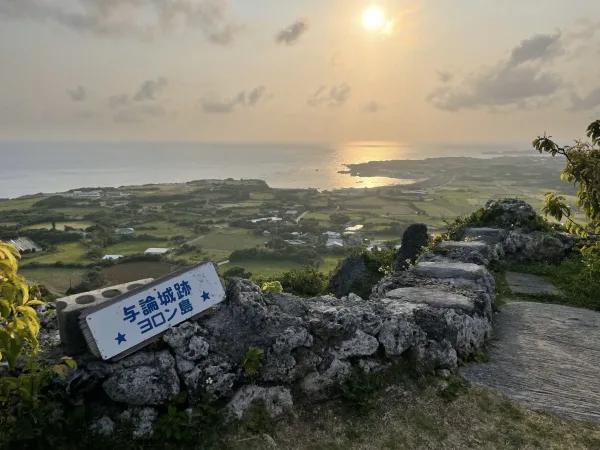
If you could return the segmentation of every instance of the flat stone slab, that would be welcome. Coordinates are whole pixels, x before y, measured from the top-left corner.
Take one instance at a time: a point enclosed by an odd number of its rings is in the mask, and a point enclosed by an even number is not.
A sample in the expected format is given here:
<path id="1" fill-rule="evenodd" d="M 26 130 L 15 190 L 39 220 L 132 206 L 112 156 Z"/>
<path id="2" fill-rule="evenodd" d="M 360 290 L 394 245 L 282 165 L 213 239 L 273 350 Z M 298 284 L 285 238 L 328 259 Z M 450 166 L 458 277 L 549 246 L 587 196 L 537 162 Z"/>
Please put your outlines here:
<path id="1" fill-rule="evenodd" d="M 588 310 L 556 305 L 527 302 L 515 302 L 507 304 L 494 319 L 495 339 L 491 341 L 490 350 L 491 362 L 470 365 L 461 370 L 462 375 L 472 383 L 497 389 L 512 398 L 523 402 L 532 409 L 552 412 L 569 418 L 600 422 L 600 334 L 600 313 Z"/>
<path id="2" fill-rule="evenodd" d="M 426 277 L 437 278 L 441 279 L 450 278 L 455 278 L 474 279 L 485 276 L 488 273 L 484 267 L 475 264 L 448 262 L 424 262 L 410 268 L 414 273 Z"/>
<path id="3" fill-rule="evenodd" d="M 441 249 L 456 250 L 465 249 L 477 251 L 481 253 L 484 257 L 489 259 L 490 249 L 489 245 L 484 242 L 468 241 L 441 241 L 437 246 L 437 248 Z"/>
<path id="4" fill-rule="evenodd" d="M 543 278 L 535 275 L 512 272 L 508 272 L 506 275 L 506 279 L 509 285 L 510 290 L 515 294 L 540 295 L 548 295 L 563 296 L 562 292 Z"/>
<path id="5" fill-rule="evenodd" d="M 467 228 L 464 233 L 462 239 L 472 239 L 476 241 L 483 242 L 489 245 L 493 245 L 501 242 L 505 239 L 508 234 L 507 230 L 502 229 L 492 228 L 487 228 Z"/>
<path id="6" fill-rule="evenodd" d="M 417 304 L 425 304 L 432 307 L 443 308 L 458 309 L 467 312 L 472 312 L 474 308 L 474 304 L 473 300 L 463 295 L 431 289 L 415 287 L 408 287 L 393 290 L 387 293 L 386 297 Z"/>

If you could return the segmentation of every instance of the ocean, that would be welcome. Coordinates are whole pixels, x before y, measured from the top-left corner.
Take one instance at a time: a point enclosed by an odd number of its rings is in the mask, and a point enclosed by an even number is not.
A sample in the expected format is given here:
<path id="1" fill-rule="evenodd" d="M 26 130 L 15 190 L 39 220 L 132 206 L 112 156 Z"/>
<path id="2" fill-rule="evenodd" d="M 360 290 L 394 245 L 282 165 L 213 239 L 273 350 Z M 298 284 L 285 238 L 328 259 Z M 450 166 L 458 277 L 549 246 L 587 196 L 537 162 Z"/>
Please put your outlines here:
<path id="1" fill-rule="evenodd" d="M 0 142 L 0 198 L 10 198 L 42 192 L 50 193 L 85 187 L 114 187 L 155 183 L 183 182 L 200 179 L 251 178 L 264 180 L 273 188 L 314 188 L 323 190 L 411 183 L 415 180 L 400 180 L 393 178 L 361 178 L 339 173 L 347 164 L 381 160 L 420 159 L 450 156 L 490 157 L 498 154 L 530 151 L 526 145 L 511 144 L 467 145 L 408 145 L 391 142 L 359 142 L 336 145 L 293 143 L 274 144 L 242 143 L 230 144 L 214 143 L 80 142 Z"/>

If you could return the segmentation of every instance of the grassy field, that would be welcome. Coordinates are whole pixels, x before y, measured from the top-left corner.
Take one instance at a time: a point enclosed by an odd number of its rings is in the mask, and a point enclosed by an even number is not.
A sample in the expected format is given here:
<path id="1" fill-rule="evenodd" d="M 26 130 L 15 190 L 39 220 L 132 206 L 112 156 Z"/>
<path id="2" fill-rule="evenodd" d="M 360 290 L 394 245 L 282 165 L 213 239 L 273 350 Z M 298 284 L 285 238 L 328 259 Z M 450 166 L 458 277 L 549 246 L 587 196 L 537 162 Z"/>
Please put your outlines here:
<path id="1" fill-rule="evenodd" d="M 265 237 L 253 235 L 250 230 L 235 228 L 222 228 L 212 230 L 211 232 L 190 242 L 190 244 L 200 246 L 205 252 L 209 252 L 218 250 L 227 252 L 227 256 L 234 250 L 256 247 L 258 245 L 263 245 L 267 240 Z"/>
<path id="2" fill-rule="evenodd" d="M 237 262 L 233 262 L 220 266 L 219 273 L 221 274 L 233 267 L 242 267 L 245 271 L 250 272 L 255 276 L 273 276 L 292 269 L 301 269 L 304 265 L 291 261 L 239 261 Z M 329 272 L 335 269 L 341 257 L 335 257 L 325 257 L 324 262 L 319 266 L 319 270 L 323 273 L 329 274 Z"/>
<path id="3" fill-rule="evenodd" d="M 126 241 L 106 247 L 104 250 L 104 254 L 113 254 L 128 255 L 132 254 L 143 253 L 149 248 L 169 248 L 169 242 L 165 240 L 166 241 L 140 240 L 133 240 L 131 241 Z"/>
<path id="4" fill-rule="evenodd" d="M 229 448 L 263 450 L 274 448 L 293 450 L 366 450 L 376 449 L 399 450 L 461 450 L 465 449 L 506 450 L 590 450 L 600 448 L 600 425 L 563 419 L 549 414 L 534 412 L 492 390 L 472 387 L 465 388 L 454 401 L 450 401 L 440 395 L 440 391 L 434 387 L 422 388 L 400 385 L 391 385 L 372 402 L 372 408 L 364 414 L 358 414 L 362 410 L 354 405 L 345 404 L 344 400 L 300 408 L 295 417 L 275 425 L 268 432 L 275 441 L 276 447 L 270 446 L 261 435 L 242 431 L 228 439 Z"/>
<path id="5" fill-rule="evenodd" d="M 24 266 L 28 263 L 33 261 L 45 264 L 60 262 L 69 263 L 81 263 L 85 264 L 93 261 L 85 259 L 84 256 L 89 250 L 80 242 L 73 242 L 57 245 L 58 252 L 54 253 L 50 253 L 46 252 L 26 255 L 24 255 L 21 261 L 21 265 Z"/>
<path id="6" fill-rule="evenodd" d="M 152 227 L 157 229 L 155 230 L 144 230 L 136 229 L 136 233 L 139 235 L 143 234 L 147 234 L 155 236 L 167 238 L 168 239 L 176 236 L 180 236 L 191 237 L 194 235 L 193 231 L 188 228 L 180 226 L 174 223 L 159 221 L 156 222 L 150 222 L 140 225 L 142 228 L 147 227 Z M 196 219 L 200 219 L 197 216 Z"/>
<path id="7" fill-rule="evenodd" d="M 18 210 L 22 210 L 30 208 L 33 204 L 42 199 L 44 197 L 34 197 L 36 198 L 20 199 L 15 199 L 10 201 L 4 202 L 0 202 L 0 211 Z"/>
<path id="8" fill-rule="evenodd" d="M 78 284 L 81 280 L 86 271 L 85 269 L 50 268 L 38 268 L 32 269 L 22 268 L 19 273 L 26 278 L 27 281 L 38 283 L 43 285 L 54 292 L 64 294 L 70 286 Z"/>
<path id="9" fill-rule="evenodd" d="M 131 282 L 147 278 L 159 278 L 166 275 L 172 271 L 172 267 L 170 264 L 161 262 L 132 262 L 134 263 L 129 263 L 112 266 L 104 269 L 104 274 L 109 284 L 113 285 Z"/>
<path id="10" fill-rule="evenodd" d="M 56 230 L 63 231 L 65 226 L 68 226 L 79 229 L 84 229 L 90 227 L 94 225 L 94 223 L 87 221 L 67 221 L 63 222 L 56 222 Z M 32 229 L 52 229 L 52 222 L 44 223 L 30 225 L 22 228 L 23 230 Z"/>

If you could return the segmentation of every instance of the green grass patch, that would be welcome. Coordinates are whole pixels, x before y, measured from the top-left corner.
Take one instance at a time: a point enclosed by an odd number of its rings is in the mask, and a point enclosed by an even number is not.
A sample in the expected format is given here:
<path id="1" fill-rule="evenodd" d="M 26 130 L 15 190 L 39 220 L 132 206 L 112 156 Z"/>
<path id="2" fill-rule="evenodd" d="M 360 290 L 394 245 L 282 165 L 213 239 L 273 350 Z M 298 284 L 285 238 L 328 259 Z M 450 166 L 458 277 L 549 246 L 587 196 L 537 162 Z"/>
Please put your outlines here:
<path id="1" fill-rule="evenodd" d="M 90 227 L 94 225 L 94 223 L 87 221 L 58 221 L 54 224 L 56 225 L 56 230 L 63 231 L 65 226 L 72 227 L 78 229 L 84 229 Z M 52 225 L 51 221 L 46 223 L 41 223 L 27 226 L 22 228 L 23 230 L 34 229 L 48 229 L 48 230 L 52 229 Z"/>
<path id="2" fill-rule="evenodd" d="M 169 241 L 137 240 L 132 240 L 130 241 L 125 241 L 109 246 L 104 249 L 104 254 L 113 254 L 126 255 L 144 253 L 149 248 L 170 248 Z"/>
<path id="3" fill-rule="evenodd" d="M 154 230 L 150 230 L 136 229 L 136 234 L 140 235 L 143 234 L 148 234 L 154 236 L 163 237 L 167 239 L 177 236 L 181 236 L 190 237 L 194 234 L 192 230 L 186 227 L 180 226 L 174 223 L 163 221 L 158 221 L 154 222 L 148 222 L 138 226 L 144 228 L 148 227 L 157 228 Z M 198 216 L 196 219 L 200 219 Z"/>
<path id="4" fill-rule="evenodd" d="M 45 286 L 52 291 L 64 294 L 71 285 L 74 286 L 81 282 L 86 271 L 85 269 L 53 268 L 54 267 L 28 269 L 25 267 L 18 272 L 27 279 L 28 282 L 33 282 L 41 284 Z"/>
<path id="5" fill-rule="evenodd" d="M 17 199 L 1 202 L 0 203 L 0 211 L 21 210 L 27 209 L 31 207 L 35 203 L 45 197 L 36 197 L 34 198 L 21 199 Z"/>
<path id="6" fill-rule="evenodd" d="M 57 246 L 58 250 L 56 253 L 52 253 L 44 252 L 24 255 L 21 261 L 21 265 L 25 266 L 29 263 L 34 261 L 43 264 L 50 264 L 58 262 L 69 263 L 79 263 L 86 264 L 92 262 L 92 261 L 85 259 L 84 256 L 89 250 L 80 242 L 72 242 L 70 243 L 61 244 Z"/>

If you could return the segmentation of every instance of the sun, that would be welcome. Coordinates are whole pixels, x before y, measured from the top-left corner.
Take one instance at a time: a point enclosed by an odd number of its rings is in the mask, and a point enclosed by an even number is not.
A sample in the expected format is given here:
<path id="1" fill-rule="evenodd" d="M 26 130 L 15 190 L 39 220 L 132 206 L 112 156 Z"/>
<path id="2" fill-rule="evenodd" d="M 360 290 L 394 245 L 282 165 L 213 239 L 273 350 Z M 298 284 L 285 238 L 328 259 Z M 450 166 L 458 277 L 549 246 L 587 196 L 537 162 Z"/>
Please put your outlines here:
<path id="1" fill-rule="evenodd" d="M 381 8 L 373 6 L 368 8 L 365 12 L 363 16 L 363 24 L 366 28 L 374 30 L 381 29 L 383 26 L 385 21 L 384 14 Z"/>

